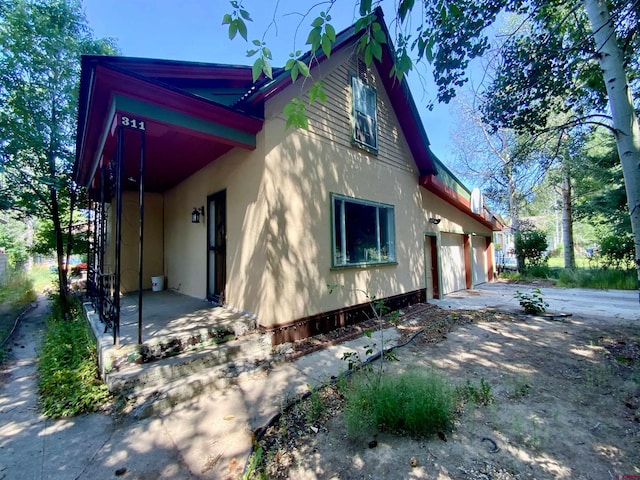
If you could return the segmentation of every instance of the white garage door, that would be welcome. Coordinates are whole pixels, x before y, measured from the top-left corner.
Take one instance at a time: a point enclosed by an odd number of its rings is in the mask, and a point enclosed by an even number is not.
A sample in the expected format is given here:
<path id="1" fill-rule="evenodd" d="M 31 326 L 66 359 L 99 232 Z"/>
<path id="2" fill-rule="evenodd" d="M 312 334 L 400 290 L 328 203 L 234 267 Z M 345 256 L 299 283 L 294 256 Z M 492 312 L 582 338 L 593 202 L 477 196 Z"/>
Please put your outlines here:
<path id="1" fill-rule="evenodd" d="M 463 236 L 458 234 L 441 233 L 441 257 L 443 294 L 445 294 L 466 289 L 466 284 L 465 277 Z"/>
<path id="2" fill-rule="evenodd" d="M 472 279 L 474 286 L 488 281 L 487 274 L 486 247 L 486 238 L 479 236 L 472 236 L 472 270 L 473 274 Z"/>

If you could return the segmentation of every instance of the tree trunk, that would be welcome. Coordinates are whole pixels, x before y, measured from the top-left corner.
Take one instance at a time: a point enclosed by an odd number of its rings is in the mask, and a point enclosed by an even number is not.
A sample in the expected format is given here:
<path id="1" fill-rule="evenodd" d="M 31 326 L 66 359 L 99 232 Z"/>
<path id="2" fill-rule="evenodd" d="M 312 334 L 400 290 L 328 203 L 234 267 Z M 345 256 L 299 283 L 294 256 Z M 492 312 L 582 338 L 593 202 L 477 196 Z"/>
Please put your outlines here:
<path id="1" fill-rule="evenodd" d="M 564 267 L 567 269 L 576 269 L 574 246 L 572 208 L 572 202 L 571 181 L 569 169 L 567 164 L 568 160 L 565 158 L 563 161 L 563 168 L 561 188 L 562 190 L 562 230 L 564 258 Z"/>
<path id="2" fill-rule="evenodd" d="M 605 0 L 584 0 L 587 13 L 593 29 L 599 63 L 602 70 L 610 107 L 618 152 L 622 167 L 634 241 L 636 262 L 636 266 L 638 273 L 638 284 L 640 289 L 640 129 L 634 109 L 631 90 L 624 67 L 623 56 L 618 45 L 618 41 Z"/>

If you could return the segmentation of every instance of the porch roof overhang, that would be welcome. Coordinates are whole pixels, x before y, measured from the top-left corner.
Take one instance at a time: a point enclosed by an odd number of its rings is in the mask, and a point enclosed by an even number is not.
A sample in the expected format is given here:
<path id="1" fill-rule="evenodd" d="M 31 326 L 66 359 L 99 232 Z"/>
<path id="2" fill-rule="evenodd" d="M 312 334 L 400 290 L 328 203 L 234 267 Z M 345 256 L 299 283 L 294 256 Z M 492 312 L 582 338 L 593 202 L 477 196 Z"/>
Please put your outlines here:
<path id="1" fill-rule="evenodd" d="M 139 76 L 136 72 L 123 70 L 109 63 L 108 57 L 84 57 L 82 69 L 74 178 L 77 184 L 90 188 L 100 186 L 100 167 L 111 161 L 116 155 L 118 143 L 118 127 L 122 125 L 124 118 L 135 119 L 138 128 L 143 121 L 144 129 L 125 128 L 123 138 L 123 178 L 132 180 L 123 185 L 134 187 L 140 181 L 139 158 L 141 131 L 145 133 L 145 191 L 162 192 L 177 184 L 235 147 L 251 150 L 256 148 L 256 135 L 262 128 L 263 120 L 254 116 L 198 96 L 159 81 Z"/>
<path id="2" fill-rule="evenodd" d="M 471 202 L 440 180 L 433 174 L 421 176 L 419 180 L 420 185 L 426 189 L 460 210 L 480 223 L 494 231 L 501 231 L 503 226 L 498 218 L 485 209 L 479 214 L 472 211 L 471 206 Z"/>

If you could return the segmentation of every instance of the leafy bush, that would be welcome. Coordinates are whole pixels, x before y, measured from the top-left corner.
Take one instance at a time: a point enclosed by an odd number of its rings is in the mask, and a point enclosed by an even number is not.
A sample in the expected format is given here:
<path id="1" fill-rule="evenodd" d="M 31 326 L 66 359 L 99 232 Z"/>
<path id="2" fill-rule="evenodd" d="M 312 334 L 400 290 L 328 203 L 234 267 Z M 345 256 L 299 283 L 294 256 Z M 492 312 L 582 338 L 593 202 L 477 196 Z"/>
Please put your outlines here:
<path id="1" fill-rule="evenodd" d="M 357 374 L 345 388 L 346 407 L 344 413 L 345 425 L 350 436 L 357 437 L 369 430 L 378 429 L 391 432 L 423 436 L 427 436 L 451 428 L 455 403 L 455 390 L 446 379 L 433 371 L 412 370 L 393 376 L 385 375 L 384 376 Z"/>
<path id="2" fill-rule="evenodd" d="M 548 247 L 548 241 L 544 232 L 528 225 L 523 225 L 521 229 L 515 235 L 515 245 L 516 255 L 518 259 L 520 268 L 525 269 L 534 266 L 538 266 L 545 265 L 546 260 L 545 253 Z"/>
<path id="3" fill-rule="evenodd" d="M 64 320 L 57 296 L 51 296 L 51 313 L 47 321 L 47 327 L 39 362 L 40 377 L 39 384 L 39 391 L 44 415 L 51 418 L 62 418 L 96 410 L 109 399 L 109 393 L 106 386 L 99 380 L 97 362 L 97 349 L 88 325 L 81 313 L 77 302 L 73 307 L 73 314 L 70 320 Z"/>
<path id="4" fill-rule="evenodd" d="M 524 293 L 517 291 L 515 292 L 515 296 L 519 301 L 525 312 L 529 314 L 539 314 L 544 313 L 549 306 L 549 304 L 543 300 L 542 293 L 539 288 L 534 288 L 530 294 Z"/>
<path id="5" fill-rule="evenodd" d="M 633 269 L 635 249 L 631 234 L 616 236 L 608 236 L 601 239 L 599 248 L 602 264 L 605 268 L 628 269 Z"/>

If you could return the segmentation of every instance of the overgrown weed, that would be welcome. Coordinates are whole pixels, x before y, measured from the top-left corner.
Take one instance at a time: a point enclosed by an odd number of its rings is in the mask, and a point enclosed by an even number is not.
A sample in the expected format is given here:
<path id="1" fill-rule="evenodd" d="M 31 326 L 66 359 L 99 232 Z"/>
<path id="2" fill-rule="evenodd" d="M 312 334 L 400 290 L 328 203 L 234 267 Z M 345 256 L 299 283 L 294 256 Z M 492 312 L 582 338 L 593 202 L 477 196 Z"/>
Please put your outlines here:
<path id="1" fill-rule="evenodd" d="M 72 305 L 72 313 L 68 321 L 63 318 L 58 296 L 53 294 L 50 298 L 51 312 L 47 321 L 47 327 L 39 360 L 40 379 L 39 384 L 39 391 L 43 415 L 54 419 L 76 415 L 97 410 L 110 399 L 107 387 L 99 378 L 97 360 L 97 349 L 88 325 L 81 313 L 79 302 L 74 301 Z"/>
<path id="2" fill-rule="evenodd" d="M 344 391 L 346 402 L 344 413 L 344 420 L 348 433 L 352 437 L 359 437 L 368 432 L 376 429 L 396 433 L 420 436 L 429 436 L 441 431 L 448 431 L 452 425 L 455 402 L 455 389 L 445 377 L 433 370 L 410 370 L 398 375 L 371 375 L 363 372 L 355 375 Z"/>

